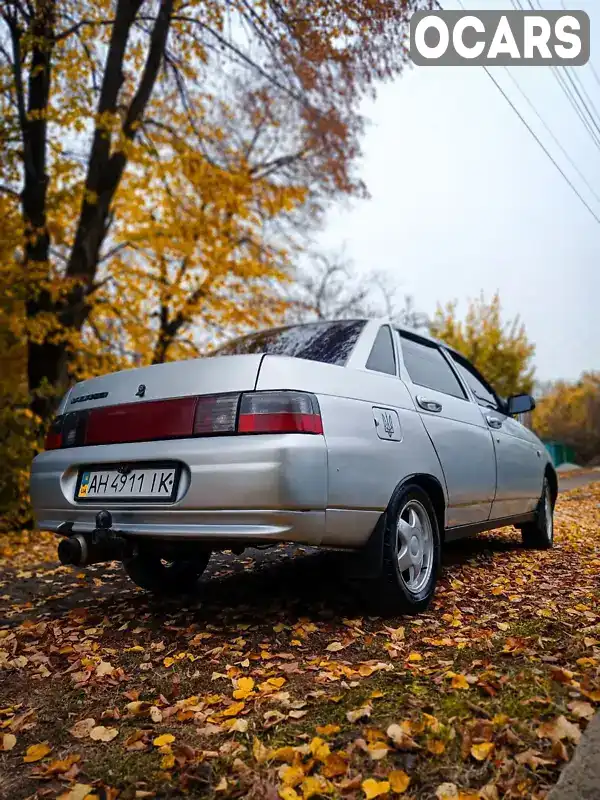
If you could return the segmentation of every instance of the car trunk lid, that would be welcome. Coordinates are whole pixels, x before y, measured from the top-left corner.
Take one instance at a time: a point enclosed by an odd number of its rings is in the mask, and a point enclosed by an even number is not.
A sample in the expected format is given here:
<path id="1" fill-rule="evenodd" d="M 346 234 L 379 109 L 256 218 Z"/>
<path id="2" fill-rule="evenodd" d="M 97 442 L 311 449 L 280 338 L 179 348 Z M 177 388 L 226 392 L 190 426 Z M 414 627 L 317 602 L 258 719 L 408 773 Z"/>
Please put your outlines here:
<path id="1" fill-rule="evenodd" d="M 250 354 L 194 359 L 161 364 L 121 371 L 79 382 L 71 389 L 58 410 L 60 414 L 103 407 L 205 395 L 212 395 L 233 392 L 252 391 L 255 387 L 262 356 L 261 354 Z"/>

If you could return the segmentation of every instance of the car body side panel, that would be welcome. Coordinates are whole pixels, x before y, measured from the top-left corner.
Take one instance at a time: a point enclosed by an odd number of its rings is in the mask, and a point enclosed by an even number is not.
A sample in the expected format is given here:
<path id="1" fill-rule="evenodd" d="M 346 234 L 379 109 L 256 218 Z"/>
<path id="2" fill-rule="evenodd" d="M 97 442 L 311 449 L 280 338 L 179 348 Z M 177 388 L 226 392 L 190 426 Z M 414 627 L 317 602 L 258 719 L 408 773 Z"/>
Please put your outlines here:
<path id="1" fill-rule="evenodd" d="M 367 370 L 349 369 L 285 358 L 265 356 L 257 383 L 257 390 L 275 389 L 285 387 L 312 392 L 319 398 L 328 456 L 328 495 L 326 528 L 323 544 L 360 546 L 366 542 L 380 515 L 386 508 L 396 486 L 409 475 L 418 473 L 434 476 L 444 488 L 444 477 L 436 454 L 405 385 L 397 377 Z M 388 409 L 387 418 L 393 422 L 389 437 L 381 438 L 375 424 Z"/>
<path id="2" fill-rule="evenodd" d="M 486 412 L 502 421 L 502 428 L 492 431 L 496 451 L 497 469 L 498 473 L 496 498 L 492 508 L 492 518 L 500 518 L 525 513 L 535 508 L 541 496 L 544 473 L 548 459 L 546 449 L 533 433 L 516 420 L 496 411 Z"/>

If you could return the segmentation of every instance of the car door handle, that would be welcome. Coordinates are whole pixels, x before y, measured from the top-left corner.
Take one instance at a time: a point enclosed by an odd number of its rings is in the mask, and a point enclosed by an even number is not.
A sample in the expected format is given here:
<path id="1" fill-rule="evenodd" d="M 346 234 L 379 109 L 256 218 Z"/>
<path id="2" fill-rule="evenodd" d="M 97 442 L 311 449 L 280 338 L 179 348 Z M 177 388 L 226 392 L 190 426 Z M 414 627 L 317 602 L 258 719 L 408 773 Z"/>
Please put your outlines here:
<path id="1" fill-rule="evenodd" d="M 430 400 L 421 396 L 417 396 L 416 400 L 419 406 L 425 410 L 438 413 L 442 411 L 442 404 L 436 401 Z"/>
<path id="2" fill-rule="evenodd" d="M 490 415 L 486 415 L 486 419 L 488 423 L 491 428 L 497 429 L 501 428 L 503 423 L 501 419 L 497 417 Z"/>

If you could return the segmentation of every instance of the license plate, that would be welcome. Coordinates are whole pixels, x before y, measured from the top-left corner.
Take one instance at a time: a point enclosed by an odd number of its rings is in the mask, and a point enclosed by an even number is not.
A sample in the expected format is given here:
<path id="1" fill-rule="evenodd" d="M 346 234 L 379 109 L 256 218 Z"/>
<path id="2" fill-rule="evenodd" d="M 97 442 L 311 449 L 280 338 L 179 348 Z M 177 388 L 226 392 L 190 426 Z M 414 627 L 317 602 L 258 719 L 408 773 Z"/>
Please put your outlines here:
<path id="1" fill-rule="evenodd" d="M 111 501 L 131 500 L 140 501 L 147 500 L 169 502 L 176 498 L 180 470 L 175 466 L 155 466 L 133 467 L 121 466 L 117 467 L 96 468 L 91 467 L 80 470 L 75 496 L 75 500 L 80 501 L 104 500 Z"/>

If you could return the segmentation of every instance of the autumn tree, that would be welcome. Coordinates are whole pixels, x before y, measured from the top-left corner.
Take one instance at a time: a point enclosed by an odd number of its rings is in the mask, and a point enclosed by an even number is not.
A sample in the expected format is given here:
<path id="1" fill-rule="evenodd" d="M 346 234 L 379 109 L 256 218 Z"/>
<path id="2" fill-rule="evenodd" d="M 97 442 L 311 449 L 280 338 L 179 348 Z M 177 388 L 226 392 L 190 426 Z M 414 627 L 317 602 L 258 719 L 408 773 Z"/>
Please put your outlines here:
<path id="1" fill-rule="evenodd" d="M 524 325 L 518 316 L 511 320 L 503 321 L 501 304 L 498 292 L 487 303 L 482 292 L 478 299 L 471 301 L 465 319 L 461 320 L 457 314 L 457 301 L 450 302 L 443 307 L 439 306 L 430 324 L 430 331 L 433 336 L 449 344 L 469 359 L 489 381 L 500 395 L 505 397 L 522 392 L 531 393 L 534 383 L 534 370 L 532 362 L 536 347 L 528 340 Z"/>
<path id="2" fill-rule="evenodd" d="M 592 461 L 596 462 L 600 460 L 600 372 L 585 372 L 577 382 L 558 381 L 539 399 L 533 415 L 533 424 L 536 431 L 542 438 L 558 441 L 573 448 L 578 462 L 586 464 Z"/>
<path id="3" fill-rule="evenodd" d="M 193 344 L 193 319 L 219 294 L 215 325 L 228 323 L 224 297 L 237 290 L 236 310 L 243 288 L 256 279 L 261 290 L 278 281 L 289 264 L 284 235 L 275 231 L 265 247 L 260 232 L 298 215 L 315 220 L 332 197 L 363 191 L 353 173 L 362 125 L 357 103 L 376 81 L 397 74 L 406 59 L 406 22 L 419 0 L 317 0 L 311 3 L 286 0 L 5 0 L 0 9 L 0 134 L 3 195 L 18 209 L 23 237 L 2 277 L 9 286 L 18 283 L 23 311 L 19 334 L 26 345 L 26 369 L 31 408 L 44 419 L 89 350 L 93 369 L 120 357 L 111 347 L 145 361 L 162 360 L 176 341 Z M 156 335 L 150 347 L 137 351 L 135 322 L 146 321 Z M 219 269 L 218 292 L 209 270 Z M 132 312 L 121 319 L 121 308 L 129 303 Z M 241 110 L 246 116 L 231 137 Z M 214 108 L 229 124 L 221 128 Z M 235 83 L 237 95 L 223 96 Z"/>
<path id="4" fill-rule="evenodd" d="M 347 319 L 355 317 L 386 317 L 399 324 L 418 329 L 427 325 L 427 316 L 415 310 L 411 296 L 400 298 L 398 288 L 392 275 L 378 270 L 361 270 L 342 251 L 330 254 L 318 251 L 306 253 L 302 263 L 294 274 L 294 279 L 288 290 L 286 319 L 293 322 L 332 319 Z"/>

